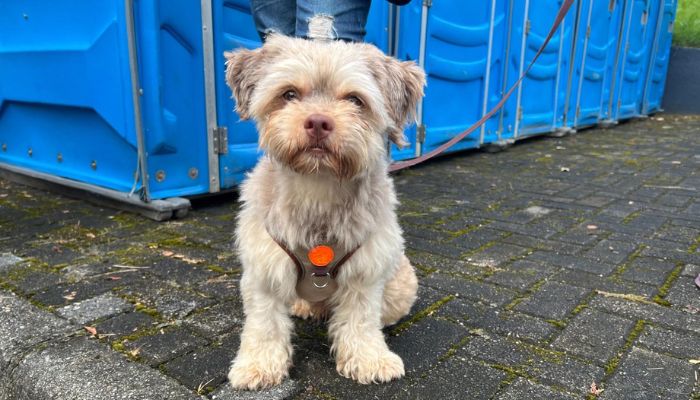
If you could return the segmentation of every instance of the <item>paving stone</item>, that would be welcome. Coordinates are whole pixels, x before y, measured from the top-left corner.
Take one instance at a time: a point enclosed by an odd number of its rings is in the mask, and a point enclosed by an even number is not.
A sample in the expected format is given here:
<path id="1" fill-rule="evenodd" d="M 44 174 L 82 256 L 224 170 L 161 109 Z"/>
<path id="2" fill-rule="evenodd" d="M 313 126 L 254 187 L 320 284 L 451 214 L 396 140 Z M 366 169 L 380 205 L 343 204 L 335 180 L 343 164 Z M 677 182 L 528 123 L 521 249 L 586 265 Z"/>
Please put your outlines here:
<path id="1" fill-rule="evenodd" d="M 651 297 L 658 292 L 658 286 L 654 286 L 647 284 L 629 281 L 608 277 L 602 278 L 598 275 L 576 270 L 571 270 L 563 269 L 549 279 L 579 287 L 593 289 L 616 293 L 627 294 L 635 294 L 648 297 Z"/>
<path id="2" fill-rule="evenodd" d="M 289 379 L 287 379 L 279 385 L 269 389 L 257 391 L 234 390 L 227 382 L 223 384 L 209 396 L 213 400 L 282 400 L 292 398 L 298 394 L 302 389 L 297 381 Z"/>
<path id="3" fill-rule="evenodd" d="M 652 350 L 658 353 L 670 354 L 675 357 L 683 359 L 700 359 L 700 334 L 695 334 L 670 330 L 653 326 L 647 326 L 640 335 L 638 341 L 639 344 Z"/>
<path id="4" fill-rule="evenodd" d="M 520 311 L 550 319 L 561 319 L 570 313 L 583 299 L 590 290 L 550 281 L 545 283 L 530 297 L 518 304 L 515 308 L 516 311 Z"/>
<path id="5" fill-rule="evenodd" d="M 603 240 L 595 245 L 593 248 L 584 254 L 585 256 L 607 264 L 620 264 L 630 256 L 634 252 L 637 247 L 634 243 L 618 242 L 607 240 Z"/>
<path id="6" fill-rule="evenodd" d="M 525 290 L 536 282 L 549 276 L 555 273 L 556 268 L 546 266 L 526 260 L 518 260 L 505 269 L 497 271 L 486 279 L 486 281 L 513 288 L 519 290 Z"/>
<path id="7" fill-rule="evenodd" d="M 700 310 L 700 288 L 697 287 L 694 282 L 695 277 L 689 277 L 681 274 L 676 280 L 671 287 L 664 299 L 681 308 L 689 308 L 697 310 Z"/>
<path id="8" fill-rule="evenodd" d="M 95 320 L 108 317 L 130 310 L 134 307 L 124 300 L 115 296 L 111 293 L 108 293 L 86 300 L 68 305 L 57 309 L 56 312 L 61 317 L 68 319 L 77 324 L 82 325 Z"/>
<path id="9" fill-rule="evenodd" d="M 575 394 L 579 397 L 583 397 L 589 393 L 591 382 L 600 382 L 604 375 L 603 368 L 568 357 L 551 357 L 550 359 L 544 358 L 535 358 L 533 362 L 527 368 L 527 373 L 542 383 L 554 386 L 560 386 Z"/>
<path id="10" fill-rule="evenodd" d="M 595 310 L 586 309 L 575 317 L 553 343 L 554 346 L 585 358 L 592 359 L 603 365 L 621 348 L 625 341 L 625 337 L 634 325 L 634 321 Z"/>
<path id="11" fill-rule="evenodd" d="M 212 337 L 225 333 L 234 332 L 238 332 L 242 327 L 244 319 L 243 308 L 242 302 L 239 300 L 215 305 L 184 320 L 184 325 L 192 329 L 205 336 Z"/>
<path id="12" fill-rule="evenodd" d="M 10 253 L 0 253 L 0 272 L 5 272 L 8 268 L 13 266 L 23 261 L 23 259 L 14 255 Z"/>
<path id="13" fill-rule="evenodd" d="M 407 331 L 403 332 L 398 336 L 390 336 L 386 339 L 390 349 L 399 355 L 403 360 L 407 375 L 413 375 L 424 371 L 437 362 L 438 358 L 446 353 L 452 345 L 456 344 L 467 334 L 467 330 L 463 327 L 447 321 L 430 318 L 426 318 L 411 326 Z"/>
<path id="14" fill-rule="evenodd" d="M 629 354 L 625 357 L 616 372 L 605 386 L 605 390 L 599 398 L 604 399 L 661 399 L 665 400 L 686 399 L 690 398 L 694 383 L 694 367 L 685 360 L 680 360 L 651 352 L 634 346 Z"/>
<path id="15" fill-rule="evenodd" d="M 493 285 L 489 285 L 438 273 L 434 273 L 421 282 L 425 285 L 436 289 L 447 294 L 455 294 L 461 297 L 483 301 L 488 304 L 503 305 L 510 301 L 516 295 L 509 290 Z"/>
<path id="16" fill-rule="evenodd" d="M 141 312 L 128 312 L 130 313 L 121 314 L 94 325 L 98 333 L 104 335 L 109 335 L 108 338 L 110 341 L 117 340 L 121 337 L 131 335 L 148 328 L 153 327 L 156 322 L 152 317 Z"/>
<path id="17" fill-rule="evenodd" d="M 498 243 L 478 253 L 469 255 L 466 259 L 468 262 L 482 267 L 498 267 L 509 261 L 524 255 L 529 252 L 527 249 L 520 247 L 502 243 Z"/>
<path id="18" fill-rule="evenodd" d="M 470 361 L 458 356 L 450 358 L 428 374 L 426 378 L 420 379 L 412 386 L 406 389 L 403 393 L 399 392 L 392 398 L 397 399 L 404 399 L 409 398 L 418 400 L 447 399 L 486 399 L 494 395 L 499 388 L 501 381 L 507 376 L 505 372 Z M 455 386 L 454 382 L 461 382 Z"/>
<path id="19" fill-rule="evenodd" d="M 534 400 L 572 400 L 576 398 L 570 394 L 558 391 L 550 387 L 535 383 L 520 377 L 513 382 L 502 394 L 497 397 L 498 400 L 519 400 L 523 399 Z"/>
<path id="20" fill-rule="evenodd" d="M 587 272 L 602 275 L 607 275 L 614 271 L 616 265 L 586 258 L 554 252 L 536 251 L 527 257 L 526 259 L 532 261 L 545 263 L 552 266 L 586 271 Z"/>
<path id="21" fill-rule="evenodd" d="M 156 263 L 152 265 L 149 271 L 155 275 L 165 280 L 174 282 L 180 286 L 193 286 L 199 283 L 215 277 L 215 273 L 204 268 L 173 258 L 165 257 L 161 257 Z"/>
<path id="22" fill-rule="evenodd" d="M 21 354 L 43 342 L 53 338 L 59 337 L 79 328 L 48 312 L 38 309 L 25 300 L 10 292 L 0 290 L 0 339 L 0 389 L 3 387 L 6 373 L 11 364 L 17 363 L 21 357 Z"/>
<path id="23" fill-rule="evenodd" d="M 471 339 L 463 348 L 460 353 L 467 353 L 470 357 L 486 361 L 491 364 L 500 365 L 506 365 L 515 368 L 519 365 L 528 363 L 532 355 L 527 352 L 521 347 L 499 336 L 480 333 L 481 336 L 477 336 Z"/>
<path id="24" fill-rule="evenodd" d="M 589 303 L 589 307 L 599 309 L 631 319 L 642 319 L 656 324 L 660 324 L 688 331 L 696 332 L 700 331 L 700 320 L 694 315 L 667 307 L 660 306 L 655 304 L 647 304 L 597 295 Z"/>
<path id="25" fill-rule="evenodd" d="M 554 326 L 541 319 L 515 312 L 503 310 L 476 302 L 472 302 L 461 299 L 457 299 L 448 303 L 436 312 L 436 315 L 459 320 L 472 329 L 483 329 L 487 331 L 533 342 L 538 342 L 549 339 L 557 330 Z"/>
<path id="26" fill-rule="evenodd" d="M 659 286 L 664 283 L 668 275 L 675 267 L 675 263 L 673 262 L 647 257 L 638 257 L 631 261 L 622 274 L 620 278 L 627 280 L 649 284 L 650 285 Z"/>
<path id="27" fill-rule="evenodd" d="M 77 338 L 69 341 L 49 345 L 45 348 L 29 354 L 12 372 L 10 383 L 4 390 L 6 398 L 31 399 L 62 399 L 85 400 L 103 399 L 118 400 L 144 399 L 163 400 L 189 400 L 198 398 L 192 392 L 157 371 L 141 364 L 129 362 L 119 354 L 109 350 L 106 346 L 84 338 Z"/>
<path id="28" fill-rule="evenodd" d="M 214 388 L 225 382 L 232 361 L 235 355 L 235 350 L 226 346 L 211 346 L 198 349 L 168 362 L 163 366 L 167 373 L 189 388 L 196 391 L 200 388 Z"/>
<path id="29" fill-rule="evenodd" d="M 205 339 L 194 335 L 186 329 L 182 328 L 176 328 L 174 329 L 164 330 L 155 334 L 141 337 L 133 341 L 124 341 L 125 347 L 129 350 L 139 349 L 138 352 L 139 357 L 150 365 L 155 366 L 181 355 L 207 343 Z"/>

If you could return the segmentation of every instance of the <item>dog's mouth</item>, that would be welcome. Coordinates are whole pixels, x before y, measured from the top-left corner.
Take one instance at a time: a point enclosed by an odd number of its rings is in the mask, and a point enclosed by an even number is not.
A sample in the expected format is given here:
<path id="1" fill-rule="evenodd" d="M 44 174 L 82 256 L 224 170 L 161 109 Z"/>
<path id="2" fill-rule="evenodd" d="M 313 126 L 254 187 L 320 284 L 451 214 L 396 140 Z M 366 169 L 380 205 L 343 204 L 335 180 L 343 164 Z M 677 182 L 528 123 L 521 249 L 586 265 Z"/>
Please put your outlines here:
<path id="1" fill-rule="evenodd" d="M 330 153 L 329 149 L 324 145 L 320 143 L 316 143 L 311 145 L 306 148 L 306 152 L 314 156 L 318 157 L 323 156 Z"/>

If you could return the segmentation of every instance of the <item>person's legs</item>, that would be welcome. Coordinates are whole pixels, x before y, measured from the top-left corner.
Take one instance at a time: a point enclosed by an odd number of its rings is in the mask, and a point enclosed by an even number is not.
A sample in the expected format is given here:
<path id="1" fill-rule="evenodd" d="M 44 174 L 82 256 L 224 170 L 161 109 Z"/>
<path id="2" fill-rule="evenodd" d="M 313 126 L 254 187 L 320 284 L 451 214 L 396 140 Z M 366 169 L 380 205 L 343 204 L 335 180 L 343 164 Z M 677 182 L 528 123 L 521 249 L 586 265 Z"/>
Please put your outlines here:
<path id="1" fill-rule="evenodd" d="M 363 41 L 366 32 L 365 28 L 371 0 L 297 0 L 296 19 L 296 36 L 307 38 L 338 39 L 359 42 Z"/>
<path id="2" fill-rule="evenodd" d="M 265 35 L 271 32 L 276 32 L 284 35 L 291 36 L 295 36 L 296 16 L 296 0 L 250 0 L 251 11 L 258 33 L 263 41 L 265 40 Z"/>

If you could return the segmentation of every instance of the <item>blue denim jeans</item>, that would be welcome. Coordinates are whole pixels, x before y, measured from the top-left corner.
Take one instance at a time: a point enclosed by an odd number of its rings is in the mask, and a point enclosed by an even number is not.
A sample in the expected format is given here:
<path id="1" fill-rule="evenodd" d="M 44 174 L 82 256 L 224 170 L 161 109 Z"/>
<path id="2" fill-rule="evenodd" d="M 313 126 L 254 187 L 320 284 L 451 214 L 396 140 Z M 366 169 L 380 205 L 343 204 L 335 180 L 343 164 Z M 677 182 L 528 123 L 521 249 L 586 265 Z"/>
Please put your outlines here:
<path id="1" fill-rule="evenodd" d="M 327 38 L 359 42 L 363 40 L 366 32 L 365 28 L 371 0 L 250 0 L 251 9 L 258 33 L 264 41 L 266 33 L 275 32 L 290 36 L 305 37 L 303 38 L 318 37 L 319 33 Z"/>

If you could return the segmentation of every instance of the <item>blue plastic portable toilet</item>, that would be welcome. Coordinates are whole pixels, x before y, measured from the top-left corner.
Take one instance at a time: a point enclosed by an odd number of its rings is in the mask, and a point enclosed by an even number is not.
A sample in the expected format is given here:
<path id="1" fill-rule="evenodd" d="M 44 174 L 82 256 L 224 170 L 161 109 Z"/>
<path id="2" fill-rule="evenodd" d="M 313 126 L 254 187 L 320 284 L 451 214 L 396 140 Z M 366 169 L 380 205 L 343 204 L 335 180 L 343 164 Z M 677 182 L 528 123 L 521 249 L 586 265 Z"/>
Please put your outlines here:
<path id="1" fill-rule="evenodd" d="M 564 117 L 569 69 L 574 32 L 575 11 L 572 7 L 559 28 L 517 90 L 508 102 L 504 114 L 507 129 L 511 129 L 516 139 L 532 135 L 551 132 L 564 127 Z M 527 67 L 548 34 L 557 13 L 562 4 L 563 0 L 526 0 L 514 2 L 508 57 L 508 86 L 512 85 Z"/>
<path id="2" fill-rule="evenodd" d="M 608 112 L 613 79 L 615 71 L 614 66 L 621 25 L 622 3 L 616 1 L 610 2 L 591 0 L 582 0 L 578 2 L 577 19 L 577 32 L 570 78 L 569 93 L 566 104 L 566 125 L 578 129 L 594 125 L 609 118 Z"/>
<path id="3" fill-rule="evenodd" d="M 642 115 L 643 94 L 655 31 L 659 9 L 659 0 L 626 0 L 624 4 L 622 40 L 616 63 L 617 71 L 613 87 L 610 116 L 614 120 L 623 120 Z"/>
<path id="4" fill-rule="evenodd" d="M 58 0 L 49 2 L 21 2 L 7 1 L 0 4 L 0 170 L 5 174 L 9 173 L 33 177 L 74 187 L 85 186 L 101 196 L 139 207 L 145 204 L 155 218 L 166 218 L 175 211 L 183 214 L 189 202 L 157 200 L 208 192 L 212 187 L 209 177 L 219 174 L 209 170 L 204 100 L 203 45 L 199 4 L 191 2 L 140 2 L 108 0 L 88 3 L 74 0 Z"/>
<path id="5" fill-rule="evenodd" d="M 508 21 L 508 0 L 458 2 L 454 1 L 437 1 L 430 4 L 415 0 L 408 5 L 400 8 L 397 27 L 396 57 L 414 60 L 424 67 L 427 75 L 426 94 L 418 110 L 417 138 L 412 136 L 414 146 L 407 151 L 391 153 L 394 158 L 410 158 L 432 150 L 449 140 L 481 118 L 501 97 L 503 89 L 504 51 Z M 507 139 L 499 129 L 499 117 L 495 114 L 483 128 L 452 147 L 450 151 L 479 147 L 483 144 Z"/>
<path id="6" fill-rule="evenodd" d="M 659 16 L 655 31 L 654 44 L 652 50 L 650 65 L 648 71 L 646 82 L 642 112 L 648 114 L 661 111 L 661 101 L 663 96 L 670 55 L 673 28 L 674 24 L 677 6 L 677 0 L 663 0 L 658 5 L 663 8 Z"/>
<path id="7" fill-rule="evenodd" d="M 13 178 L 62 185 L 67 191 L 97 194 L 103 201 L 120 203 L 158 220 L 185 214 L 190 202 L 182 197 L 216 192 L 233 187 L 255 163 L 259 155 L 256 130 L 251 122 L 239 122 L 224 77 L 224 51 L 240 47 L 254 47 L 260 44 L 250 13 L 248 0 L 218 0 L 210 2 L 126 1 L 107 0 L 86 3 L 75 0 L 58 0 L 46 3 L 26 2 L 0 2 L 0 175 Z M 387 4 L 382 1 L 372 5 L 368 37 L 386 51 L 389 43 Z"/>

